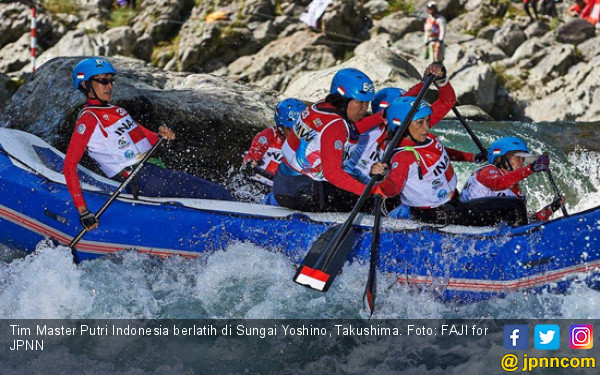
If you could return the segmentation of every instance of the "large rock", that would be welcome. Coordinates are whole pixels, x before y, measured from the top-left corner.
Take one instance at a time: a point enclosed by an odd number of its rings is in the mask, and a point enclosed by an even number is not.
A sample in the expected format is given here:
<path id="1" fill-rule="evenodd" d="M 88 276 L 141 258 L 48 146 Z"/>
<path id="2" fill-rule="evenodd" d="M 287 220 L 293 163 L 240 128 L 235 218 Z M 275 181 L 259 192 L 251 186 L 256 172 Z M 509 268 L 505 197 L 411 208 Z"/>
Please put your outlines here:
<path id="1" fill-rule="evenodd" d="M 107 51 L 100 37 L 88 34 L 81 30 L 72 30 L 63 36 L 57 44 L 42 53 L 39 57 L 37 62 L 38 66 L 42 65 L 48 61 L 56 57 L 67 56 L 92 56 L 105 55 Z"/>
<path id="2" fill-rule="evenodd" d="M 380 20 L 374 22 L 374 26 L 371 31 L 371 35 L 384 33 L 389 34 L 391 38 L 394 42 L 402 38 L 407 33 L 419 31 L 423 31 L 423 20 L 415 17 L 408 17 L 399 13 L 394 13 Z"/>
<path id="3" fill-rule="evenodd" d="M 136 35 L 132 28 L 128 26 L 123 26 L 110 29 L 103 33 L 104 40 L 107 48 L 106 56 L 118 55 L 131 57 L 135 57 L 134 50 L 136 43 Z"/>
<path id="4" fill-rule="evenodd" d="M 573 64 L 576 58 L 575 48 L 573 46 L 565 44 L 551 47 L 542 51 L 544 56 L 537 65 L 530 70 L 530 80 L 545 83 L 556 77 L 564 75 L 569 67 Z"/>
<path id="5" fill-rule="evenodd" d="M 151 37 L 154 43 L 160 41 L 167 40 L 172 37 L 176 33 L 180 26 L 179 21 L 183 21 L 184 14 L 189 10 L 188 6 L 189 2 L 174 0 L 143 0 L 143 3 L 138 14 L 132 19 L 132 28 L 138 37 L 145 35 Z"/>
<path id="6" fill-rule="evenodd" d="M 560 26 L 557 30 L 557 40 L 563 43 L 578 44 L 583 42 L 589 39 L 594 37 L 595 33 L 595 27 L 589 22 L 584 19 L 576 18 Z"/>
<path id="7" fill-rule="evenodd" d="M 317 101 L 323 99 L 328 94 L 332 79 L 336 72 L 343 68 L 355 68 L 361 70 L 373 80 L 376 90 L 386 87 L 394 87 L 409 88 L 415 84 L 420 80 L 420 74 L 413 66 L 390 51 L 385 49 L 381 49 L 366 55 L 356 56 L 345 62 L 334 67 L 313 72 L 309 72 L 301 75 L 290 84 L 285 91 L 285 95 L 289 97 L 294 97 L 308 101 Z"/>
<path id="8" fill-rule="evenodd" d="M 491 68 L 486 64 L 480 64 L 463 69 L 453 76 L 452 80 L 452 84 L 456 92 L 457 98 L 457 102 L 464 106 L 468 104 L 477 106 L 487 113 L 491 112 L 494 104 L 494 100 L 496 89 L 496 80 L 495 75 Z"/>
<path id="9" fill-rule="evenodd" d="M 215 21 L 208 24 L 205 20 L 211 8 L 204 6 L 196 6 L 180 31 L 179 51 L 177 56 L 180 71 L 191 71 L 198 72 L 205 71 L 210 72 L 226 66 L 241 56 L 252 54 L 259 50 L 251 32 L 248 28 L 235 24 L 232 20 Z"/>
<path id="10" fill-rule="evenodd" d="M 512 56 L 512 55 L 516 50 L 527 38 L 525 34 L 517 23 L 512 21 L 507 21 L 495 34 L 492 43 L 497 46 L 505 52 L 508 56 Z"/>
<path id="11" fill-rule="evenodd" d="M 283 91 L 291 79 L 302 71 L 317 70 L 334 65 L 335 61 L 332 51 L 328 46 L 319 43 L 326 37 L 310 30 L 302 30 L 288 37 L 275 40 L 266 46 L 254 55 L 241 57 L 228 66 L 228 76 L 244 82 L 252 82 L 266 89 Z M 270 75 L 270 80 L 262 80 Z"/>
<path id="12" fill-rule="evenodd" d="M 365 40 L 369 38 L 368 28 L 372 23 L 358 0 L 333 0 L 321 17 L 320 22 L 321 31 L 328 35 L 330 39 L 348 42 L 349 40 L 360 41 Z M 347 48 L 342 45 L 337 45 L 338 49 L 343 50 Z"/>
<path id="13" fill-rule="evenodd" d="M 0 112 L 7 103 L 16 90 L 18 85 L 8 76 L 4 74 L 0 73 Z"/>
<path id="14" fill-rule="evenodd" d="M 534 57 L 538 52 L 545 48 L 549 47 L 550 43 L 544 43 L 539 37 L 534 37 L 529 39 L 519 46 L 511 58 L 504 60 L 499 64 L 505 67 L 511 67 L 517 65 L 521 67 L 534 66 L 530 63 L 530 59 Z"/>
<path id="15" fill-rule="evenodd" d="M 31 72 L 30 34 L 28 33 L 22 35 L 20 39 L 5 46 L 0 52 L 0 73 L 4 73 L 17 71 L 28 65 Z"/>
<path id="16" fill-rule="evenodd" d="M 600 36 L 588 40 L 578 45 L 578 49 L 581 53 L 582 57 L 588 61 L 596 56 L 600 55 Z"/>
<path id="17" fill-rule="evenodd" d="M 6 45 L 17 41 L 25 33 L 29 31 L 30 17 L 30 8 L 24 4 L 16 2 L 12 2 L 7 4 L 0 3 L 0 30 L 3 30 L 0 34 L 0 48 L 2 48 Z"/>
<path id="18" fill-rule="evenodd" d="M 524 32 L 527 38 L 529 39 L 533 37 L 539 37 L 545 35 L 549 30 L 550 32 L 550 25 L 549 27 L 546 23 L 539 21 L 535 21 L 529 25 L 525 28 Z"/>
<path id="19" fill-rule="evenodd" d="M 202 175 L 223 175 L 229 166 L 240 162 L 240 156 L 250 142 L 257 129 L 272 121 L 275 98 L 256 92 L 243 85 L 209 75 L 168 72 L 155 69 L 137 60 L 125 58 L 110 58 L 119 73 L 112 102 L 127 109 L 136 120 L 155 131 L 160 124 L 168 124 L 174 129 L 178 136 L 176 141 L 164 150 L 168 166 L 186 165 L 188 171 Z M 30 80 L 20 87 L 0 115 L 0 126 L 20 129 L 40 136 L 64 151 L 72 132 L 74 119 L 85 101 L 83 95 L 72 88 L 71 69 L 82 58 L 57 58 L 43 65 Z"/>

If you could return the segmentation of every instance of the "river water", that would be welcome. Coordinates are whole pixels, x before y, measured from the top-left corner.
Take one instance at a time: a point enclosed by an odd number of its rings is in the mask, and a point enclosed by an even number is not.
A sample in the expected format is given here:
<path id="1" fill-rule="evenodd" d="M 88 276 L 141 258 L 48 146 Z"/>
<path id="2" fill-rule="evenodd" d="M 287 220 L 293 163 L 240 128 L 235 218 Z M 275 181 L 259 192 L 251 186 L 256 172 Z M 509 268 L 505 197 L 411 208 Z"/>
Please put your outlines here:
<path id="1" fill-rule="evenodd" d="M 362 305 L 362 296 L 369 265 L 354 263 L 346 267 L 329 292 L 325 294 L 307 289 L 290 281 L 295 271 L 294 265 L 286 256 L 246 243 L 234 243 L 225 250 L 193 260 L 181 258 L 160 259 L 130 252 L 73 265 L 70 250 L 40 241 L 36 253 L 27 255 L 17 250 L 0 246 L 0 318 L 302 318 L 367 318 L 368 314 Z M 392 275 L 379 275 L 377 309 L 373 318 L 600 318 L 600 300 L 598 292 L 576 283 L 564 295 L 513 293 L 504 298 L 463 305 L 441 302 L 426 290 L 414 290 L 396 283 Z M 548 152 L 552 160 L 551 167 L 560 189 L 567 198 L 567 209 L 574 212 L 597 206 L 600 202 L 600 195 L 596 188 L 600 181 L 600 155 L 594 148 L 595 124 L 552 124 L 496 123 L 472 123 L 473 128 L 486 146 L 500 136 L 516 135 L 525 138 L 533 153 Z M 446 146 L 469 151 L 477 150 L 459 122 L 446 122 L 434 129 Z M 538 209 L 552 200 L 553 194 L 547 180 L 540 174 L 528 178 L 522 185 L 529 198 L 530 210 Z M 461 187 L 475 165 L 455 163 Z"/>

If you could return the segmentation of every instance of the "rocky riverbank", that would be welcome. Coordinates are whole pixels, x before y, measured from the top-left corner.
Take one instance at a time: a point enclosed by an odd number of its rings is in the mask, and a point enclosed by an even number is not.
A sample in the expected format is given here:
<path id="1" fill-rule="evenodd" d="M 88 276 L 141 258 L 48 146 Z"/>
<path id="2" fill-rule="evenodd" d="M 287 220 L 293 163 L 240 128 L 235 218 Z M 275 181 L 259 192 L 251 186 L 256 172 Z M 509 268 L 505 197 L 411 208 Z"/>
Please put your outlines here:
<path id="1" fill-rule="evenodd" d="M 373 77 L 377 88 L 388 86 L 408 87 L 416 82 L 427 63 L 423 58 L 422 30 L 426 1 L 334 0 L 326 10 L 316 30 L 298 20 L 310 0 L 226 0 L 213 2 L 198 0 L 138 0 L 136 8 L 116 8 L 111 0 L 45 0 L 38 3 L 37 29 L 40 75 L 50 75 L 44 79 L 30 74 L 29 29 L 30 10 L 27 1 L 2 3 L 0 9 L 0 102 L 4 109 L 1 116 L 4 126 L 13 126 L 26 121 L 52 121 L 52 127 L 61 127 L 72 114 L 67 110 L 35 115 L 46 106 L 31 102 L 30 94 L 36 91 L 46 99 L 55 96 L 54 108 L 62 108 L 74 95 L 67 85 L 70 59 L 53 60 L 61 69 L 48 70 L 42 65 L 56 57 L 101 55 L 116 57 L 117 65 L 134 67 L 127 71 L 124 87 L 119 83 L 117 99 L 135 104 L 140 94 L 155 108 L 162 104 L 161 97 L 176 97 L 166 111 L 155 110 L 159 117 L 169 111 L 186 123 L 186 97 L 206 97 L 214 102 L 207 113 L 201 105 L 193 115 L 210 118 L 231 116 L 231 121 L 261 126 L 271 118 L 269 105 L 287 95 L 311 102 L 322 97 L 334 72 L 341 67 L 357 67 Z M 505 0 L 440 0 L 437 5 L 448 20 L 445 63 L 467 117 L 483 119 L 536 121 L 599 121 L 600 75 L 592 72 L 600 65 L 600 33 L 587 21 L 562 18 L 568 2 L 561 4 L 559 19 L 530 22 L 522 10 L 522 5 Z M 54 74 L 63 91 L 43 96 L 48 87 L 40 87 L 36 82 L 51 80 Z M 246 107 L 248 97 L 261 99 Z M 129 82 L 137 95 L 128 89 Z M 11 96 L 21 84 L 17 95 Z M 240 97 L 245 100 L 225 100 Z"/>

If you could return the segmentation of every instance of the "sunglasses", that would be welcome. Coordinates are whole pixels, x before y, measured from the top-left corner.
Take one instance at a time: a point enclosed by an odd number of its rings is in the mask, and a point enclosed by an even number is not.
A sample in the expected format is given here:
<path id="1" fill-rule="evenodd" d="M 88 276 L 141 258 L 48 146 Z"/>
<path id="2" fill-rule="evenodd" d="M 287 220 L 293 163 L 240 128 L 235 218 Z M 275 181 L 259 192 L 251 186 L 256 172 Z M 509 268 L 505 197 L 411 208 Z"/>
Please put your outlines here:
<path id="1" fill-rule="evenodd" d="M 114 84 L 115 83 L 115 79 L 113 78 L 92 78 L 89 80 L 94 81 L 99 83 L 102 85 Z"/>

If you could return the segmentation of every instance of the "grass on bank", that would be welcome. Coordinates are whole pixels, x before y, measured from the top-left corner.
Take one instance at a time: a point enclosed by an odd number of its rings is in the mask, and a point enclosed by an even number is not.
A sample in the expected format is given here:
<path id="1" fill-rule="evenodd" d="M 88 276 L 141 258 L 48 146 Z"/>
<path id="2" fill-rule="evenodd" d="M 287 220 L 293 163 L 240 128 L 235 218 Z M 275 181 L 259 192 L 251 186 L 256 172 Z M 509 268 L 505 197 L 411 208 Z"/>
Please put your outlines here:
<path id="1" fill-rule="evenodd" d="M 110 18 L 107 23 L 108 28 L 112 28 L 130 25 L 132 20 L 135 16 L 137 14 L 137 10 L 127 6 L 122 7 L 118 7 L 112 10 L 110 14 Z"/>
<path id="2" fill-rule="evenodd" d="M 48 13 L 55 14 L 63 13 L 72 14 L 76 13 L 81 9 L 77 1 L 78 0 L 45 0 L 41 3 Z"/>

